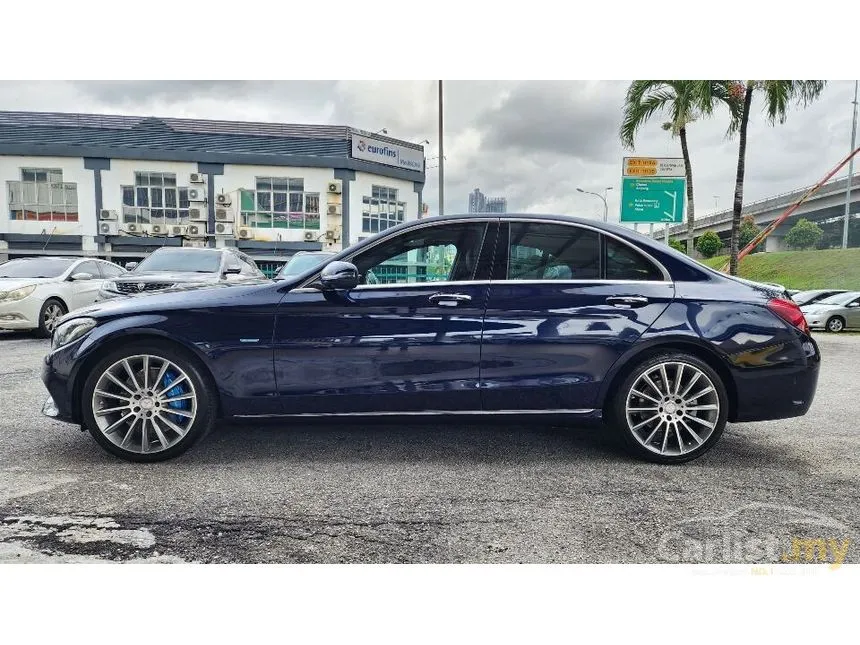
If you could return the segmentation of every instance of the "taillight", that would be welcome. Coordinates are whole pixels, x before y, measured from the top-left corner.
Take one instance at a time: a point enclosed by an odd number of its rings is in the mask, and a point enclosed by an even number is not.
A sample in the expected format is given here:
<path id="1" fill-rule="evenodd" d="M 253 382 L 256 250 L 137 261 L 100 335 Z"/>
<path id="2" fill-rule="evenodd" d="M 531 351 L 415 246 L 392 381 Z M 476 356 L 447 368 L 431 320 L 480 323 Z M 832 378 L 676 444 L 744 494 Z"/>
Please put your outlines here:
<path id="1" fill-rule="evenodd" d="M 809 327 L 804 315 L 796 303 L 789 300 L 775 298 L 768 301 L 767 306 L 769 310 L 796 328 L 807 334 L 810 332 Z"/>

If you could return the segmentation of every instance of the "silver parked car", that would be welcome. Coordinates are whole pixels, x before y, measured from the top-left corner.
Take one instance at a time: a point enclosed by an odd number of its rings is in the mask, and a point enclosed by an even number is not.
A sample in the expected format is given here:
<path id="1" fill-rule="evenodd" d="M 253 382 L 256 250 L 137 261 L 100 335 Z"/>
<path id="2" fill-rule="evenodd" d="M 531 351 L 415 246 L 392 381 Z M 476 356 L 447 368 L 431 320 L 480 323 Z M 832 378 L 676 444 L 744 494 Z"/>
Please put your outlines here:
<path id="1" fill-rule="evenodd" d="M 813 304 L 832 296 L 848 292 L 848 290 L 842 289 L 819 289 L 815 290 L 808 290 L 796 292 L 791 296 L 795 303 L 802 307 L 804 306 Z"/>
<path id="2" fill-rule="evenodd" d="M 860 292 L 852 291 L 831 296 L 819 301 L 801 308 L 809 326 L 813 330 L 822 329 L 832 332 L 840 332 L 846 329 L 855 328 L 860 328 Z"/>

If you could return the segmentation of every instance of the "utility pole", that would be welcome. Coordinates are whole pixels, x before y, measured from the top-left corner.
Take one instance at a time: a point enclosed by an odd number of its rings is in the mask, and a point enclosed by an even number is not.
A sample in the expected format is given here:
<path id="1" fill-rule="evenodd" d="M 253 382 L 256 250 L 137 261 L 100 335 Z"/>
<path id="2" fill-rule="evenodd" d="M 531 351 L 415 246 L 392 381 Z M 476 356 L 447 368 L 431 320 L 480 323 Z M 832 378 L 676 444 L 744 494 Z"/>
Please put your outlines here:
<path id="1" fill-rule="evenodd" d="M 438 80 L 438 123 L 439 155 L 439 216 L 445 215 L 444 202 L 444 152 L 443 100 L 443 80 Z"/>
<path id="2" fill-rule="evenodd" d="M 854 157 L 849 161 L 848 180 L 846 191 L 846 196 L 843 227 L 842 248 L 845 249 L 848 247 L 848 240 L 850 213 L 851 192 L 854 169 Z M 850 150 L 854 152 L 856 145 L 856 138 L 858 114 L 858 81 L 855 79 L 855 88 L 853 104 L 853 118 Z"/>

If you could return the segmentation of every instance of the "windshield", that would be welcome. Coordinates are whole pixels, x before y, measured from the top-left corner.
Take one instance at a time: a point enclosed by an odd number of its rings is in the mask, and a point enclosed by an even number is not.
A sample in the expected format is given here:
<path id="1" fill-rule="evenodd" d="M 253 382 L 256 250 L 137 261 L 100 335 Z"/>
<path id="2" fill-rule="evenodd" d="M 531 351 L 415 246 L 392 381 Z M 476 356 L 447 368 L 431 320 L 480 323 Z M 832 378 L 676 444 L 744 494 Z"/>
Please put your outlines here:
<path id="1" fill-rule="evenodd" d="M 159 250 L 142 261 L 131 273 L 138 273 L 152 271 L 185 272 L 197 272 L 214 273 L 218 272 L 221 262 L 221 253 L 215 250 L 211 251 L 183 250 Z"/>
<path id="2" fill-rule="evenodd" d="M 817 302 L 814 304 L 835 305 L 846 305 L 860 295 L 858 292 L 849 292 L 833 295 Z"/>
<path id="3" fill-rule="evenodd" d="M 73 263 L 77 261 L 77 258 L 68 259 L 50 258 L 28 259 L 22 259 L 12 260 L 0 265 L 0 278 L 50 278 L 57 277 L 64 273 Z"/>
<path id="4" fill-rule="evenodd" d="M 284 277 L 298 275 L 317 266 L 327 259 L 333 256 L 329 254 L 317 254 L 309 255 L 296 255 L 286 264 L 280 273 L 280 276 Z"/>

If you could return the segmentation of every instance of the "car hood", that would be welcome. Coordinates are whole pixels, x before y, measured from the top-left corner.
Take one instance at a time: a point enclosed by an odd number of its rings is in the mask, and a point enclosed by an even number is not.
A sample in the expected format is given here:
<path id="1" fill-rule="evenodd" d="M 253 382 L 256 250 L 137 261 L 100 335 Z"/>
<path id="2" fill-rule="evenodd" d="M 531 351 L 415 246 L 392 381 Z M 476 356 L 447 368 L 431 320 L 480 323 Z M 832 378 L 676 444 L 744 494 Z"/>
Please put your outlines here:
<path id="1" fill-rule="evenodd" d="M 60 278 L 0 278 L 0 291 L 11 291 L 28 285 L 49 283 L 54 282 L 58 282 Z"/>
<path id="2" fill-rule="evenodd" d="M 114 278 L 114 281 L 123 283 L 148 282 L 171 282 L 175 283 L 182 282 L 196 283 L 215 282 L 219 281 L 219 275 L 215 273 L 178 272 L 155 271 L 147 271 L 143 272 L 132 272 Z"/>

